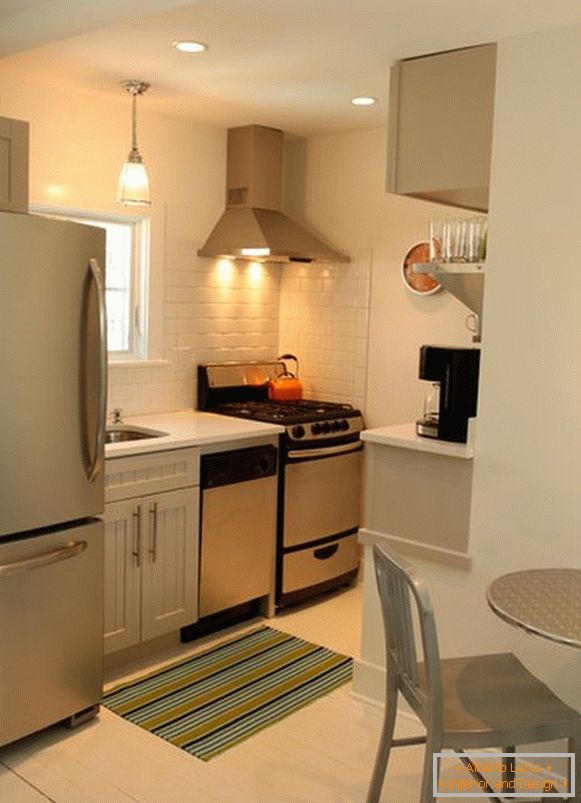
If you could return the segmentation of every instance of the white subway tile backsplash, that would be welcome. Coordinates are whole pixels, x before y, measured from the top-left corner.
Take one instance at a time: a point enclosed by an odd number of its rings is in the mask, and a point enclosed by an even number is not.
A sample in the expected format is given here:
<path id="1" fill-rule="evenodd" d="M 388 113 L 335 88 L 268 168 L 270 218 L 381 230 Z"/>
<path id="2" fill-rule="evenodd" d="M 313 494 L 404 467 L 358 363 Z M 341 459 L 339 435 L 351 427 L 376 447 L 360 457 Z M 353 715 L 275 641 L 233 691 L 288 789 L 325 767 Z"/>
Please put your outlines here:
<path id="1" fill-rule="evenodd" d="M 265 265 L 251 276 L 248 265 L 206 260 L 196 257 L 198 245 L 187 241 L 178 242 L 173 240 L 166 249 L 163 311 L 164 357 L 170 363 L 162 368 L 112 367 L 109 373 L 109 408 L 122 407 L 126 415 L 192 407 L 195 403 L 195 365 L 201 362 L 274 358 L 277 354 L 279 317 L 280 275 L 278 266 Z"/>
<path id="2" fill-rule="evenodd" d="M 296 266 L 282 266 L 280 301 L 279 343 L 280 351 L 296 352 L 301 360 L 301 376 L 307 397 L 316 397 L 348 402 L 364 408 L 365 396 L 365 385 L 360 378 L 367 369 L 367 338 L 369 307 L 369 289 L 371 277 L 371 252 L 356 254 L 353 262 L 344 264 L 303 266 L 297 271 Z"/>
<path id="3" fill-rule="evenodd" d="M 122 407 L 126 415 L 187 408 L 195 405 L 196 364 L 229 360 L 269 360 L 284 352 L 297 353 L 306 396 L 349 402 L 364 407 L 371 262 L 370 253 L 358 254 L 354 262 L 337 265 L 295 265 L 265 264 L 257 268 L 247 264 L 203 259 L 196 256 L 198 244 L 173 240 L 166 250 L 164 284 L 164 356 L 168 365 L 149 367 L 111 367 L 109 378 L 109 408 Z"/>

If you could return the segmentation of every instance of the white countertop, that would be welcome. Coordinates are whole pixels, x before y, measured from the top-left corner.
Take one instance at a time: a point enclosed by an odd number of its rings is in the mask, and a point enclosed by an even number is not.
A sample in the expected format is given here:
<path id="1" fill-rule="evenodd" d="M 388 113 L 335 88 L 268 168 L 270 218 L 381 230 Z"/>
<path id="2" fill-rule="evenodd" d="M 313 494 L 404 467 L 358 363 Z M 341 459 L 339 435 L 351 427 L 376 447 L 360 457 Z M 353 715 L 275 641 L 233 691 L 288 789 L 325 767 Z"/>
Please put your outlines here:
<path id="1" fill-rule="evenodd" d="M 219 443 L 232 443 L 235 449 L 238 442 L 263 436 L 275 436 L 284 431 L 283 426 L 190 410 L 129 417 L 123 420 L 123 425 L 145 428 L 168 433 L 160 437 L 143 439 L 118 443 L 107 444 L 105 448 L 105 459 L 187 447 L 202 446 Z"/>
<path id="2" fill-rule="evenodd" d="M 420 436 L 416 434 L 414 422 L 397 425 L 392 425 L 365 430 L 361 434 L 361 439 L 367 442 L 459 458 L 472 459 L 475 453 L 473 438 L 473 428 L 469 427 L 469 444 L 454 443 Z"/>

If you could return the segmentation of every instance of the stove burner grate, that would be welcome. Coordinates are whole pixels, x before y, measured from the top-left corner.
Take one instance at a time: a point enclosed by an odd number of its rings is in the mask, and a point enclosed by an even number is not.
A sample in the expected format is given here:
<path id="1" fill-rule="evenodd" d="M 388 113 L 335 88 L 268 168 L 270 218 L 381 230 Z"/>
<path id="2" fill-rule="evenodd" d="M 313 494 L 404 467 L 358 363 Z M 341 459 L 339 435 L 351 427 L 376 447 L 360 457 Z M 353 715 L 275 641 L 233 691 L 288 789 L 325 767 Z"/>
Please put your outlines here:
<path id="1" fill-rule="evenodd" d="M 337 416 L 354 415 L 358 414 L 350 404 L 335 403 L 313 400 L 300 400 L 289 402 L 278 402 L 256 401 L 236 402 L 220 404 L 213 409 L 216 413 L 275 423 L 293 423 L 324 420 L 328 418 L 333 418 Z"/>

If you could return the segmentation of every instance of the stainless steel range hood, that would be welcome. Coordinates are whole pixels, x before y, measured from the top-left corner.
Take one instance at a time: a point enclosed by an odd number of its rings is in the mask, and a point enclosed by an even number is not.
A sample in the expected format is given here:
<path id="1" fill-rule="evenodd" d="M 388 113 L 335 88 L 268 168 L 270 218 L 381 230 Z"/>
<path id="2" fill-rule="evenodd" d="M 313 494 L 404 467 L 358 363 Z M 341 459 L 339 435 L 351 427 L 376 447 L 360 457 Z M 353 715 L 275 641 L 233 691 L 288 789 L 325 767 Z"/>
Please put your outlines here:
<path id="1" fill-rule="evenodd" d="M 226 209 L 198 254 L 207 257 L 223 257 L 282 262 L 310 262 L 314 261 L 337 262 L 348 262 L 349 258 L 331 248 L 317 236 L 281 213 L 282 182 L 283 134 L 281 130 L 255 125 L 228 129 Z"/>

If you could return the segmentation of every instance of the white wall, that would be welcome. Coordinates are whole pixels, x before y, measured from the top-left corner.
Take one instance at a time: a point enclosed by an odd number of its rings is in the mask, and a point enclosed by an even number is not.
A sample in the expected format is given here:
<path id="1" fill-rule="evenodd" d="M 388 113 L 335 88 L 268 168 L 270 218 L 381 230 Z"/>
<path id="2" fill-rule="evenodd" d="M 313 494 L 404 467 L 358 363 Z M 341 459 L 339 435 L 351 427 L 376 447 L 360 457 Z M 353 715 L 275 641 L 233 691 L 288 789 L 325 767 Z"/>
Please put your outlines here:
<path id="1" fill-rule="evenodd" d="M 500 46 L 494 138 L 491 205 L 490 264 L 486 279 L 484 319 L 486 323 L 471 536 L 472 550 L 478 558 L 476 583 L 466 590 L 466 596 L 506 570 L 540 566 L 581 566 L 581 272 L 577 257 L 581 211 L 581 106 L 579 94 L 581 75 L 581 26 L 504 41 Z M 581 709 L 581 654 L 573 649 L 557 648 L 539 639 L 519 637 L 518 652 L 575 706 Z M 498 625 L 498 632 L 507 635 L 505 626 Z"/>
<path id="2" fill-rule="evenodd" d="M 369 253 L 357 254 L 356 264 L 343 265 L 281 266 L 223 262 L 198 258 L 196 252 L 223 210 L 227 139 L 223 129 L 148 111 L 146 94 L 138 103 L 139 143 L 150 176 L 153 203 L 150 211 L 152 232 L 153 356 L 163 362 L 129 366 L 110 363 L 108 408 L 119 407 L 127 414 L 189 408 L 195 403 L 195 363 L 207 361 L 272 359 L 284 350 L 298 353 L 308 396 L 348 401 L 363 406 L 365 390 L 370 269 Z M 0 64 L 0 115 L 29 120 L 31 128 L 30 202 L 38 206 L 119 214 L 128 211 L 115 203 L 117 177 L 130 145 L 130 102 L 121 88 L 116 103 L 95 93 L 63 91 L 26 70 L 24 55 Z M 306 166 L 301 165 L 295 177 L 304 182 Z M 284 327 L 279 341 L 279 316 Z"/>
<path id="3" fill-rule="evenodd" d="M 276 266 L 255 267 L 240 265 L 225 268 L 217 261 L 198 258 L 196 253 L 224 207 L 226 140 L 224 129 L 148 111 L 146 94 L 138 104 L 139 143 L 150 177 L 152 190 L 151 225 L 152 254 L 151 277 L 157 315 L 152 319 L 157 349 L 155 355 L 165 363 L 133 367 L 111 365 L 109 377 L 109 408 L 122 407 L 126 415 L 192 407 L 195 397 L 193 365 L 199 361 L 275 357 L 278 349 L 278 315 L 280 272 Z M 9 58 L 0 64 L 0 114 L 30 121 L 30 204 L 119 214 L 128 211 L 115 203 L 118 174 L 130 147 L 130 100 L 120 87 L 118 103 L 94 93 L 75 93 L 42 83 L 39 77 L 25 71 L 20 56 L 15 67 Z"/>
<path id="4" fill-rule="evenodd" d="M 568 703 L 581 710 L 581 651 L 530 636 L 500 621 L 487 607 L 484 594 L 490 581 L 503 573 L 529 567 L 581 567 L 581 272 L 578 258 L 581 211 L 581 105 L 578 98 L 581 81 L 581 26 L 506 40 L 500 43 L 493 152 L 489 249 L 485 289 L 483 356 L 472 504 L 470 543 L 473 565 L 468 572 L 414 559 L 429 585 L 438 621 L 441 651 L 445 656 L 512 650 Z M 382 636 L 372 593 L 367 598 L 363 651 L 368 664 L 382 664 Z"/>
<path id="5" fill-rule="evenodd" d="M 411 246 L 427 239 L 430 218 L 457 214 L 450 208 L 387 194 L 385 188 L 387 133 L 384 128 L 312 137 L 308 142 L 307 159 L 308 167 L 304 207 L 307 218 L 336 248 L 352 254 L 368 254 L 372 262 L 367 397 L 364 409 L 368 427 L 414 420 L 421 412 L 425 386 L 417 377 L 420 345 L 433 342 L 454 345 L 471 345 L 471 337 L 463 324 L 468 310 L 446 291 L 427 297 L 420 297 L 409 292 L 402 283 L 400 273 L 402 260 Z"/>

